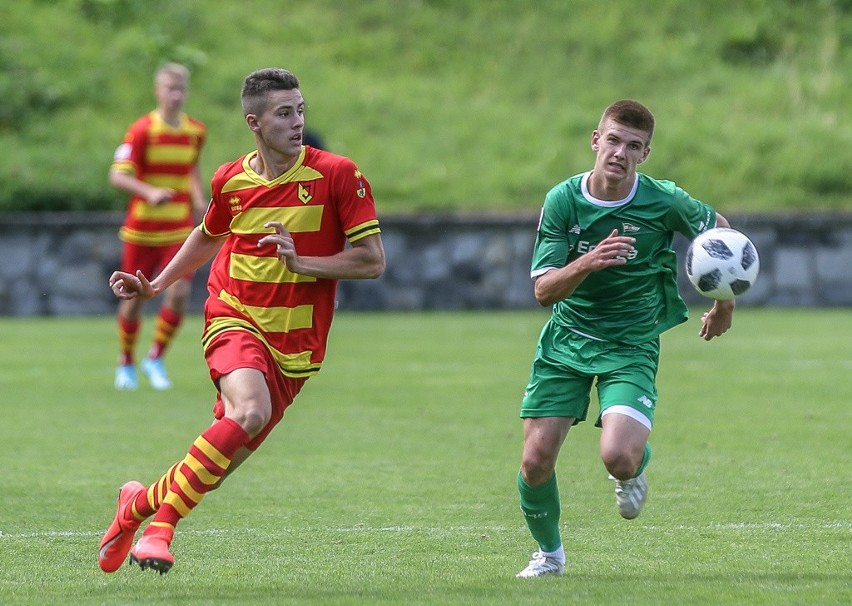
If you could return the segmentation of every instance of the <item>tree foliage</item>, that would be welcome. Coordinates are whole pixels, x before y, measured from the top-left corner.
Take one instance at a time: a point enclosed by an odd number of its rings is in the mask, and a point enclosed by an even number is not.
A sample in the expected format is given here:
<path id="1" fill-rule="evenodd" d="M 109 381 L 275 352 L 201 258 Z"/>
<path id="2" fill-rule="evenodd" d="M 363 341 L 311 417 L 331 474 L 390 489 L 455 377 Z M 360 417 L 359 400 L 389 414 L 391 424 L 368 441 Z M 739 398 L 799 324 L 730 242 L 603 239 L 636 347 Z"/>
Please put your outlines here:
<path id="1" fill-rule="evenodd" d="M 205 179 L 220 164 L 250 150 L 253 142 L 240 116 L 239 91 L 244 75 L 255 69 L 279 64 L 298 73 L 309 108 L 308 120 L 332 150 L 353 157 L 369 177 L 383 212 L 428 210 L 535 210 L 551 185 L 592 165 L 587 141 L 604 106 L 616 98 L 635 97 L 652 107 L 659 121 L 652 156 L 642 169 L 657 177 L 674 179 L 694 195 L 727 210 L 766 211 L 798 208 L 849 209 L 852 192 L 852 126 L 848 76 L 852 71 L 852 2 L 848 0 L 730 0 L 708 3 L 674 0 L 631 2 L 493 0 L 488 2 L 431 0 L 315 1 L 296 5 L 269 0 L 240 3 L 151 0 L 19 0 L 6 4 L 0 30 L 0 211 L 123 208 L 125 196 L 107 186 L 106 175 L 113 153 L 130 121 L 153 108 L 152 74 L 159 63 L 177 60 L 193 71 L 187 111 L 207 123 L 210 137 L 201 161 Z"/>

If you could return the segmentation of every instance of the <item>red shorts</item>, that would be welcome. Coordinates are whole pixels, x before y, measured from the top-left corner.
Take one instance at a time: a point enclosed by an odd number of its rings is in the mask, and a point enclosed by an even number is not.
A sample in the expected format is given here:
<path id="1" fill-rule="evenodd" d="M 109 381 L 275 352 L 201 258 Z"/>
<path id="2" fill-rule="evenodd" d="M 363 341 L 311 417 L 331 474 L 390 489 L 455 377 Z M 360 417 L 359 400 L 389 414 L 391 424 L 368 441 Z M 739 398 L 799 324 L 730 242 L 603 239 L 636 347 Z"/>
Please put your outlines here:
<path id="1" fill-rule="evenodd" d="M 292 378 L 284 376 L 266 346 L 252 334 L 242 330 L 232 330 L 224 332 L 215 338 L 206 350 L 205 355 L 210 371 L 211 378 L 218 388 L 218 382 L 221 377 L 239 368 L 251 368 L 259 370 L 264 374 L 269 391 L 272 405 L 272 414 L 270 420 L 260 433 L 245 446 L 251 450 L 256 450 L 282 418 L 287 407 L 291 404 L 308 378 Z M 223 418 L 225 411 L 221 396 L 221 392 L 217 392 L 217 397 L 213 410 L 215 419 Z"/>
<path id="2" fill-rule="evenodd" d="M 148 246 L 124 242 L 122 249 L 121 271 L 133 274 L 139 269 L 150 280 L 158 275 L 175 255 L 181 247 L 182 243 L 163 246 Z M 185 278 L 192 279 L 192 273 Z"/>

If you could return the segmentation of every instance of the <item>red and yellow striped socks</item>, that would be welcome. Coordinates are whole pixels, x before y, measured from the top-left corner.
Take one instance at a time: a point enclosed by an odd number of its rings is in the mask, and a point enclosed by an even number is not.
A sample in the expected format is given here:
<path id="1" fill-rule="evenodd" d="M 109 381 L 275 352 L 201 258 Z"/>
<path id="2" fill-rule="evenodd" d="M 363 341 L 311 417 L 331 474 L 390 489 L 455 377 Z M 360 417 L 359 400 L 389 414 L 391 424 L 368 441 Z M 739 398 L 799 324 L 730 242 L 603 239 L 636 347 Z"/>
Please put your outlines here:
<path id="1" fill-rule="evenodd" d="M 175 477 L 175 473 L 181 463 L 175 463 L 160 479 L 149 486 L 145 492 L 140 493 L 132 504 L 130 514 L 140 522 L 155 514 L 162 503 Z"/>
<path id="2" fill-rule="evenodd" d="M 122 365 L 128 365 L 133 363 L 135 346 L 138 336 L 141 322 L 138 320 L 132 320 L 119 316 L 117 319 L 117 327 L 119 342 L 119 354 L 120 352 L 119 363 Z"/>
<path id="3" fill-rule="evenodd" d="M 168 307 L 162 306 L 155 321 L 153 342 L 147 357 L 154 359 L 161 357 L 166 349 L 169 345 L 181 324 L 183 319 L 183 314 L 179 313 Z"/>
<path id="4" fill-rule="evenodd" d="M 162 529 L 171 534 L 179 521 L 186 516 L 223 477 L 237 451 L 249 441 L 250 437 L 240 425 L 228 417 L 223 417 L 212 425 L 196 439 L 186 456 L 174 469 L 173 479 L 153 519 L 144 534 L 157 533 L 157 529 Z M 161 478 L 161 482 L 167 479 L 168 473 Z"/>

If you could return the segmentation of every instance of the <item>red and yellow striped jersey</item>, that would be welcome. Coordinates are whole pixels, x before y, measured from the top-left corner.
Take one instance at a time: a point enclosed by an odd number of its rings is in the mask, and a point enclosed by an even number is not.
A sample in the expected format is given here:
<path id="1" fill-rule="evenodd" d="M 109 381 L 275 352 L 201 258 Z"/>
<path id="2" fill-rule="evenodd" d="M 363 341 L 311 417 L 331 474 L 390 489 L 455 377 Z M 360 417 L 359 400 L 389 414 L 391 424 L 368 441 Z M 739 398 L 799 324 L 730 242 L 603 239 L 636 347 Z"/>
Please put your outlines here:
<path id="1" fill-rule="evenodd" d="M 117 148 L 112 165 L 112 169 L 130 174 L 156 187 L 166 187 L 174 189 L 177 193 L 173 200 L 156 206 L 151 205 L 138 196 L 131 196 L 124 221 L 119 233 L 120 239 L 126 242 L 150 246 L 163 246 L 182 242 L 192 230 L 194 222 L 190 190 L 191 183 L 190 176 L 197 163 L 206 135 L 206 128 L 204 124 L 184 114 L 180 117 L 179 127 L 173 127 L 163 120 L 157 111 L 152 111 L 139 119 L 130 126 L 121 145 Z"/>
<path id="2" fill-rule="evenodd" d="M 212 198 L 200 228 L 205 234 L 228 237 L 213 262 L 208 281 L 209 294 L 205 307 L 206 324 L 202 340 L 205 348 L 223 331 L 248 330 L 266 344 L 285 376 L 304 377 L 317 373 L 325 355 L 327 339 L 334 311 L 337 280 L 323 279 L 291 273 L 278 258 L 275 245 L 258 248 L 258 240 L 274 230 L 263 226 L 270 221 L 281 222 L 292 235 L 298 254 L 309 256 L 330 256 L 341 252 L 346 244 L 380 232 L 370 184 L 350 159 L 304 145 L 297 163 L 284 174 L 271 181 L 264 179 L 249 166 L 257 151 L 219 168 L 212 179 Z"/>

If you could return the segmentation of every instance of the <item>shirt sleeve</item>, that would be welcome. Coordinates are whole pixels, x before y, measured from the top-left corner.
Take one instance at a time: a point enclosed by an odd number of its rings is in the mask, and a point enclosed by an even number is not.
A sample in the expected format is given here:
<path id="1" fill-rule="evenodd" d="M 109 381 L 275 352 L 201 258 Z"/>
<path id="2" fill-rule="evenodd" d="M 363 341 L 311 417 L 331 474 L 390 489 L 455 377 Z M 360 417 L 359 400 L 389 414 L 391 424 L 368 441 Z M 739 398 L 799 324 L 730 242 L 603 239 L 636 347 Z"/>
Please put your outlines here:
<path id="1" fill-rule="evenodd" d="M 563 267 L 567 264 L 570 252 L 573 248 L 570 232 L 573 225 L 570 219 L 571 199 L 560 189 L 555 188 L 548 193 L 541 212 L 533 254 L 531 270 L 531 277 L 535 278 L 552 269 Z"/>
<path id="2" fill-rule="evenodd" d="M 334 184 L 337 207 L 340 223 L 347 238 L 351 243 L 369 235 L 380 233 L 372 191 L 369 182 L 357 167 L 354 162 L 347 158 L 343 158 L 337 168 Z"/>
<path id="3" fill-rule="evenodd" d="M 716 214 L 714 208 L 692 197 L 680 187 L 675 187 L 673 202 L 667 217 L 667 227 L 673 231 L 679 232 L 691 240 L 701 233 L 716 226 Z"/>
<path id="4" fill-rule="evenodd" d="M 138 179 L 142 178 L 142 168 L 144 164 L 144 156 L 146 143 L 147 139 L 145 130 L 136 122 L 127 129 L 122 143 L 115 151 L 111 168 L 113 170 L 131 175 Z"/>
<path id="5" fill-rule="evenodd" d="M 214 174 L 211 180 L 211 197 L 199 228 L 205 233 L 210 236 L 217 237 L 229 234 L 231 230 L 230 225 L 233 218 L 229 210 L 222 194 L 222 188 L 229 165 L 222 165 Z"/>

